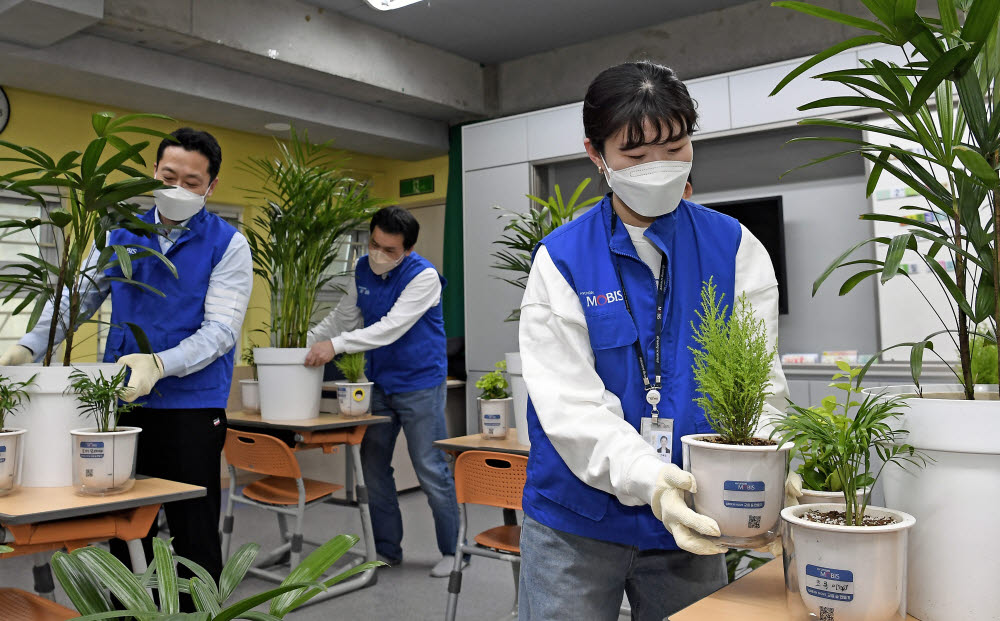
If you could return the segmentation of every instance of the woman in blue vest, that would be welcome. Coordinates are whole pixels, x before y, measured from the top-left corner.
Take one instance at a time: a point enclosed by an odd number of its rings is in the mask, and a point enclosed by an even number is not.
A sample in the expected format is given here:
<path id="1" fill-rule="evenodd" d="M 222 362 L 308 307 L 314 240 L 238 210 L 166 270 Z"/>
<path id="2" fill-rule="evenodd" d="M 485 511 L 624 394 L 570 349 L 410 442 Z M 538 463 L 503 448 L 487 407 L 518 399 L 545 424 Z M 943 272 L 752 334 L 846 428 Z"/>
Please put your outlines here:
<path id="1" fill-rule="evenodd" d="M 726 584 L 724 548 L 709 538 L 719 535 L 717 522 L 686 507 L 683 493 L 697 489 L 692 475 L 681 470 L 681 435 L 711 431 L 703 413 L 693 402 L 696 392 L 692 371 L 692 331 L 702 283 L 712 277 L 727 301 L 744 292 L 776 341 L 778 303 L 776 279 L 766 250 L 738 221 L 687 201 L 697 113 L 686 88 L 671 69 L 647 62 L 634 62 L 604 70 L 590 85 L 582 108 L 586 151 L 613 190 L 596 207 L 550 234 L 537 249 L 521 306 L 520 351 L 530 398 L 528 416 L 531 450 L 523 499 L 522 562 L 519 618 L 523 621 L 538 619 L 617 619 L 623 593 L 630 601 L 633 619 L 660 620 Z M 777 362 L 772 377 L 775 402 L 783 403 L 787 388 Z M 671 449 L 667 464 L 656 451 L 664 434 Z"/>

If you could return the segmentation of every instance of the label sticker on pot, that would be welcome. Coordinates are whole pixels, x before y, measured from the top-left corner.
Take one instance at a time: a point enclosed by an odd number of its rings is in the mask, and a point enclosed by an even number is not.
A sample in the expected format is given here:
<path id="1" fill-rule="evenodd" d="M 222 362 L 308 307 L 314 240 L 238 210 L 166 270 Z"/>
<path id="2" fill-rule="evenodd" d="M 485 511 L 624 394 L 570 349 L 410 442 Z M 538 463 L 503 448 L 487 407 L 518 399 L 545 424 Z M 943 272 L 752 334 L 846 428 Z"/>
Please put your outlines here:
<path id="1" fill-rule="evenodd" d="M 353 392 L 353 397 L 354 401 L 359 402 L 363 401 L 365 397 L 365 392 L 363 388 L 356 388 Z"/>
<path id="2" fill-rule="evenodd" d="M 849 602 L 853 600 L 853 572 L 846 570 L 835 569 L 806 564 L 806 588 L 808 594 L 818 597 L 838 601 Z"/>
<path id="3" fill-rule="evenodd" d="M 6 460 L 6 456 L 4 455 L 7 451 L 7 447 L 5 446 L 0 446 L 0 463 L 4 463 Z"/>
<path id="4" fill-rule="evenodd" d="M 80 443 L 80 458 L 102 458 L 104 455 L 104 441 L 84 441 Z"/>
<path id="5" fill-rule="evenodd" d="M 723 496 L 724 506 L 728 508 L 747 509 L 759 509 L 765 507 L 765 483 L 762 481 L 725 481 Z"/>

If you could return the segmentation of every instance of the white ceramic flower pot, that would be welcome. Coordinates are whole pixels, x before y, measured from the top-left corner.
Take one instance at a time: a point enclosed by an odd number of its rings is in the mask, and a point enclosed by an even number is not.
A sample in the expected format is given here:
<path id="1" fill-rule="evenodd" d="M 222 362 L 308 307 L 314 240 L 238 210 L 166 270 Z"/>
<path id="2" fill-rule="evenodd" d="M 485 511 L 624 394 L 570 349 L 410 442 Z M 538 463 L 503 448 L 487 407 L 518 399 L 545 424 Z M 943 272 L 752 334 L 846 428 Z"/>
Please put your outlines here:
<path id="1" fill-rule="evenodd" d="M 246 379 L 240 381 L 242 408 L 247 411 L 260 411 L 260 405 L 259 384 L 258 380 Z"/>
<path id="2" fill-rule="evenodd" d="M 798 499 L 798 503 L 802 505 L 809 504 L 834 504 L 845 505 L 844 494 L 840 491 L 836 492 L 822 491 L 803 489 L 803 495 Z M 859 490 L 855 493 L 859 503 L 862 502 L 865 490 Z"/>
<path id="3" fill-rule="evenodd" d="M 780 512 L 783 506 L 787 456 L 792 444 L 764 446 L 737 446 L 706 442 L 704 438 L 717 437 L 715 433 L 682 436 L 684 469 L 694 474 L 698 492 L 692 495 L 694 511 L 716 520 L 722 533 L 719 542 L 730 547 L 745 548 L 760 548 L 777 538 Z"/>
<path id="4" fill-rule="evenodd" d="M 482 437 L 488 439 L 503 439 L 507 437 L 511 412 L 514 400 L 513 398 L 497 399 L 489 399 L 477 398 L 477 402 L 479 411 Z"/>
<path id="5" fill-rule="evenodd" d="M 137 441 L 141 429 L 136 427 L 119 427 L 114 432 L 100 432 L 93 428 L 78 429 L 71 431 L 73 442 L 73 463 L 74 485 L 80 493 L 91 495 L 107 495 L 126 491 L 134 485 L 135 477 Z"/>
<path id="6" fill-rule="evenodd" d="M 323 375 L 323 367 L 306 367 L 304 364 L 309 348 L 254 348 L 254 358 L 258 373 L 261 417 L 266 420 L 289 420 L 313 418 L 319 415 Z"/>
<path id="7" fill-rule="evenodd" d="M 70 432 L 88 422 L 80 414 L 79 403 L 74 394 L 66 391 L 70 384 L 69 376 L 76 368 L 94 377 L 101 370 L 106 377 L 117 373 L 121 366 L 113 363 L 77 364 L 71 367 L 31 365 L 0 367 L 0 374 L 18 382 L 25 381 L 37 374 L 33 384 L 26 389 L 30 396 L 21 409 L 8 419 L 10 426 L 27 429 L 23 447 L 21 485 L 25 487 L 63 487 L 73 485 L 72 442 Z"/>
<path id="8" fill-rule="evenodd" d="M 19 486 L 20 468 L 22 453 L 21 448 L 26 433 L 25 429 L 7 427 L 0 430 L 0 497 L 12 492 Z"/>
<path id="9" fill-rule="evenodd" d="M 1000 591 L 995 585 L 1000 555 L 1000 538 L 990 535 L 996 530 L 996 517 L 1000 512 L 1000 446 L 1000 404 L 995 398 L 997 386 L 976 385 L 976 392 L 984 398 L 969 402 L 961 398 L 961 385 L 928 385 L 923 387 L 925 398 L 911 398 L 897 424 L 909 432 L 905 441 L 934 459 L 924 469 L 905 471 L 890 465 L 882 475 L 886 505 L 913 515 L 918 521 L 909 536 L 908 613 L 923 621 L 969 621 L 1000 618 Z M 882 389 L 887 395 L 914 394 L 913 386 L 895 386 Z M 928 398 L 940 394 L 950 394 L 955 398 Z"/>
<path id="10" fill-rule="evenodd" d="M 346 416 L 362 416 L 368 413 L 370 408 L 373 382 L 358 382 L 356 383 L 336 381 L 339 412 Z"/>
<path id="11" fill-rule="evenodd" d="M 896 523 L 884 526 L 861 527 L 828 525 L 805 520 L 799 516 L 811 510 L 828 511 L 841 509 L 843 505 L 831 503 L 793 506 L 782 510 L 782 538 L 785 569 L 786 597 L 791 619 L 805 621 L 819 619 L 833 621 L 904 621 L 906 616 L 907 535 L 916 520 L 906 513 L 877 507 L 868 507 L 865 515 L 894 517 Z"/>
<path id="12" fill-rule="evenodd" d="M 530 447 L 530 441 L 527 420 L 528 391 L 522 373 L 522 367 L 519 352 L 505 353 L 507 369 L 513 400 L 513 407 L 514 421 L 518 443 Z"/>

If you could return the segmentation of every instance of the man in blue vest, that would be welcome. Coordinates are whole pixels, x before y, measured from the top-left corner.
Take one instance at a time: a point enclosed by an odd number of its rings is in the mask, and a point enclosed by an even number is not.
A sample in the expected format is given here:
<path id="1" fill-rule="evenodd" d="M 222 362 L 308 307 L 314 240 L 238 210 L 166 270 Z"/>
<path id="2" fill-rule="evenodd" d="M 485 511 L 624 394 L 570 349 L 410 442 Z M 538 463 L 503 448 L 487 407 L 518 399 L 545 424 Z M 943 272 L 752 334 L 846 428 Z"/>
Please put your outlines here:
<path id="1" fill-rule="evenodd" d="M 453 567 L 458 529 L 458 511 L 453 481 L 443 453 L 432 445 L 434 441 L 445 438 L 446 350 L 441 294 L 445 281 L 428 261 L 413 251 L 420 227 L 408 210 L 388 206 L 375 213 L 370 224 L 369 254 L 358 259 L 354 279 L 334 311 L 310 333 L 310 342 L 315 342 L 306 359 L 307 366 L 326 364 L 338 353 L 368 352 L 367 374 L 375 384 L 372 399 L 372 414 L 391 417 L 391 423 L 368 427 L 361 448 L 364 476 L 369 490 L 374 536 L 378 555 L 391 565 L 401 563 L 403 527 L 391 465 L 396 438 L 402 427 L 416 474 L 432 511 L 438 547 L 443 557 L 430 572 L 433 577 L 446 577 Z"/>
<path id="2" fill-rule="evenodd" d="M 220 457 L 226 434 L 225 408 L 231 384 L 235 343 L 239 336 L 252 286 L 252 265 L 248 242 L 236 229 L 203 207 L 217 185 L 222 151 L 214 137 L 205 132 L 183 127 L 159 145 L 153 176 L 171 187 L 154 190 L 155 207 L 141 217 L 144 221 L 177 228 L 165 229 L 153 239 L 118 229 L 109 234 L 108 244 L 147 246 L 165 255 L 177 269 L 176 278 L 163 262 L 152 256 L 133 260 L 133 278 L 165 294 L 157 296 L 146 289 L 112 280 L 124 276 L 118 266 L 96 274 L 82 295 L 81 312 L 89 316 L 111 295 L 112 317 L 103 361 L 123 363 L 132 369 L 125 399 L 140 406 L 121 417 L 119 424 L 141 427 L 137 455 L 137 473 L 206 487 L 206 497 L 165 504 L 167 521 L 176 553 L 202 565 L 218 580 L 222 566 L 218 527 L 220 508 Z M 41 358 L 53 316 L 49 304 L 34 329 L 0 357 L 0 364 L 24 364 Z M 140 325 L 155 353 L 141 353 L 127 322 Z M 129 556 L 123 542 L 112 541 L 112 549 L 127 565 Z M 151 540 L 157 529 L 156 524 L 143 542 L 148 560 L 152 559 Z M 57 341 L 64 339 L 63 321 L 57 322 Z M 93 249 L 89 261 L 97 258 Z"/>

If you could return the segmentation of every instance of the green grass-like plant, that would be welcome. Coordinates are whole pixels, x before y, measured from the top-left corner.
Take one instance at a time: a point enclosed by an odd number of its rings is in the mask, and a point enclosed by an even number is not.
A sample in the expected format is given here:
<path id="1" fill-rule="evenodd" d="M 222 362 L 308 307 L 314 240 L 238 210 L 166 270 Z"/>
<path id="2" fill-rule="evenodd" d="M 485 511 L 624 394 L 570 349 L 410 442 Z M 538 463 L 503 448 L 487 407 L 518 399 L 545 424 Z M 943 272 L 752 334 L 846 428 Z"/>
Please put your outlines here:
<path id="1" fill-rule="evenodd" d="M 504 375 L 507 369 L 506 361 L 500 361 L 495 363 L 495 370 L 484 375 L 476 382 L 475 387 L 481 390 L 480 398 L 485 400 L 496 399 L 508 399 L 510 395 L 507 390 L 509 385 Z"/>
<path id="2" fill-rule="evenodd" d="M 696 312 L 701 324 L 696 327 L 692 321 L 693 337 L 698 346 L 690 348 L 694 355 L 693 369 L 695 382 L 701 395 L 694 400 L 725 444 L 744 445 L 750 444 L 762 413 L 765 400 L 770 394 L 770 375 L 776 350 L 769 346 L 764 321 L 756 317 L 745 295 L 739 296 L 733 314 L 728 313 L 728 306 L 721 306 L 723 296 L 719 295 L 711 277 L 701 288 L 701 310 Z"/>
<path id="3" fill-rule="evenodd" d="M 859 403 L 863 390 L 852 388 L 860 371 L 841 361 L 837 363 L 842 372 L 835 375 L 835 379 L 846 380 L 832 385 L 846 391 L 845 402 L 836 406 L 843 409 L 844 414 L 831 413 L 822 408 L 806 408 L 790 402 L 790 411 L 774 421 L 772 437 L 778 436 L 782 444 L 792 442 L 794 452 L 807 447 L 815 454 L 822 455 L 825 466 L 838 482 L 845 501 L 845 518 L 848 525 L 862 526 L 865 511 L 869 503 L 874 484 L 888 465 L 924 467 L 929 459 L 923 454 L 900 440 L 906 436 L 907 431 L 892 428 L 891 421 L 899 417 L 906 406 L 905 398 L 901 396 L 888 397 L 873 393 L 867 394 Z M 873 448 L 881 462 L 874 473 L 871 457 Z M 859 499 L 858 490 L 866 490 Z"/>
<path id="4" fill-rule="evenodd" d="M 366 364 L 364 352 L 357 352 L 353 353 L 346 353 L 339 356 L 334 362 L 338 370 L 344 375 L 347 382 L 352 383 L 357 383 L 364 377 Z"/>
<path id="5" fill-rule="evenodd" d="M 984 336 L 974 336 L 970 343 L 971 354 L 970 361 L 972 380 L 974 384 L 1000 384 L 1000 373 L 998 373 L 998 356 L 996 340 L 994 335 L 986 335 Z"/>
<path id="6" fill-rule="evenodd" d="M 37 374 L 23 382 L 15 382 L 9 378 L 0 376 L 0 432 L 6 429 L 6 416 L 14 413 L 20 409 L 26 401 L 30 401 L 30 396 L 26 389 L 33 384 Z"/>
<path id="7" fill-rule="evenodd" d="M 257 368 L 255 363 L 254 350 L 255 346 L 252 344 L 243 350 L 242 357 L 243 363 L 251 368 L 253 373 L 253 379 L 258 380 Z"/>
<path id="8" fill-rule="evenodd" d="M 126 390 L 127 367 L 122 367 L 120 371 L 107 378 L 102 371 L 98 371 L 95 378 L 76 368 L 70 375 L 71 382 L 68 391 L 72 391 L 80 402 L 78 408 L 83 416 L 92 416 L 98 432 L 111 432 L 116 431 L 120 416 L 134 408 L 137 404 L 120 402 Z"/>
<path id="9" fill-rule="evenodd" d="M 227 560 L 218 583 L 197 563 L 171 553 L 168 541 L 153 537 L 154 561 L 143 574 L 135 574 L 107 551 L 96 547 L 80 548 L 68 554 L 58 551 L 53 555 L 51 563 L 56 578 L 81 616 L 78 621 L 133 618 L 143 621 L 230 621 L 237 619 L 256 621 L 279 621 L 291 612 L 328 588 L 353 576 L 385 564 L 379 561 L 366 562 L 320 582 L 322 575 L 359 541 L 355 535 L 338 535 L 315 550 L 293 569 L 279 586 L 232 603 L 228 601 L 244 579 L 261 547 L 255 543 L 245 544 Z M 198 613 L 180 614 L 179 593 L 189 593 Z M 177 565 L 183 565 L 195 575 L 189 579 L 179 578 Z M 125 610 L 116 610 L 108 592 L 121 603 Z M 269 612 L 253 611 L 257 606 L 269 602 Z M 147 589 L 156 590 L 158 598 L 154 600 Z"/>

